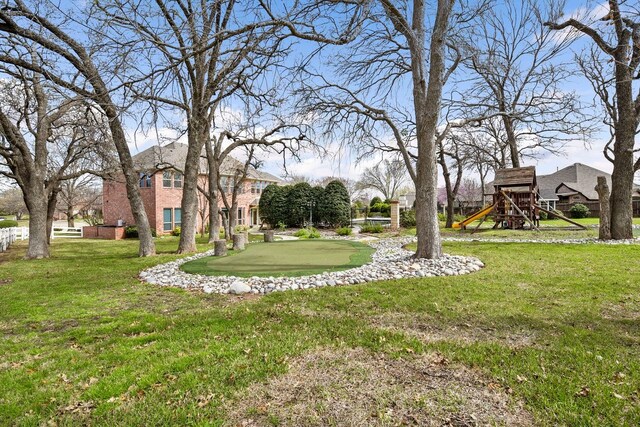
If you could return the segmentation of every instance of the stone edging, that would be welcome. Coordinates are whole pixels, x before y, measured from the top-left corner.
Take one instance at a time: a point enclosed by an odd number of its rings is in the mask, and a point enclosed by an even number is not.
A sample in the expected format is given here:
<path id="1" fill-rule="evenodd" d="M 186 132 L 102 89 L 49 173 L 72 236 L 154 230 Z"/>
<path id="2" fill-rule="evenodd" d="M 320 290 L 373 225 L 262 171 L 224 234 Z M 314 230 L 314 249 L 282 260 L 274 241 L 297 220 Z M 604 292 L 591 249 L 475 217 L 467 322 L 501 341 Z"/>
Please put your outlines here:
<path id="1" fill-rule="evenodd" d="M 460 275 L 477 271 L 485 265 L 478 258 L 446 255 L 437 260 L 419 259 L 410 258 L 413 253 L 402 248 L 405 244 L 413 242 L 415 238 L 383 239 L 368 243 L 376 249 L 371 262 L 359 267 L 336 272 L 327 272 L 309 276 L 293 277 L 257 277 L 243 278 L 232 276 L 209 276 L 186 273 L 180 269 L 181 265 L 189 261 L 213 255 L 213 250 L 152 267 L 141 272 L 139 277 L 146 282 L 163 286 L 171 286 L 194 290 L 201 290 L 207 293 L 243 293 L 266 294 L 276 291 L 307 289 L 363 283 L 375 281 L 408 278 Z"/>

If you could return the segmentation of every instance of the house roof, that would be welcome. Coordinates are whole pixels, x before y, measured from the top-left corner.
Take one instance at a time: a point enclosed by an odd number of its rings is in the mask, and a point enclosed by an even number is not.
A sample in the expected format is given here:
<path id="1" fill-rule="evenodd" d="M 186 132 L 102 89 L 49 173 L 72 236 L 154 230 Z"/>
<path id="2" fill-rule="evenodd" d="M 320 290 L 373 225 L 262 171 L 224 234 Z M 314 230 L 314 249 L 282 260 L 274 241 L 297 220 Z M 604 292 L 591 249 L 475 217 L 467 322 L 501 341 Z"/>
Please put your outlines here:
<path id="1" fill-rule="evenodd" d="M 175 168 L 179 170 L 184 170 L 186 159 L 188 146 L 181 143 L 173 142 L 163 146 L 155 145 L 139 153 L 133 157 L 134 164 L 137 170 L 144 171 L 155 171 L 165 168 Z M 243 169 L 245 164 L 228 155 L 224 160 L 221 166 L 221 175 L 226 176 L 233 176 L 238 169 Z M 249 167 L 247 174 L 247 179 L 275 182 L 281 182 L 281 179 L 269 173 Z M 204 153 L 200 157 L 199 171 L 204 174 L 208 169 L 208 165 Z"/>
<path id="2" fill-rule="evenodd" d="M 595 189 L 598 176 L 604 176 L 611 189 L 611 175 L 605 172 L 589 166 L 579 163 L 575 163 L 548 175 L 539 176 L 538 179 L 541 197 L 548 200 L 557 200 L 559 195 L 563 195 L 580 193 L 589 200 L 598 200 L 598 195 Z M 561 194 L 556 193 L 563 184 L 566 188 Z M 574 193 L 565 190 L 572 190 Z"/>
<path id="3" fill-rule="evenodd" d="M 512 168 L 500 169 L 496 171 L 494 179 L 492 183 L 494 187 L 503 187 L 535 184 L 536 180 L 535 167 L 530 166 L 528 167 Z"/>

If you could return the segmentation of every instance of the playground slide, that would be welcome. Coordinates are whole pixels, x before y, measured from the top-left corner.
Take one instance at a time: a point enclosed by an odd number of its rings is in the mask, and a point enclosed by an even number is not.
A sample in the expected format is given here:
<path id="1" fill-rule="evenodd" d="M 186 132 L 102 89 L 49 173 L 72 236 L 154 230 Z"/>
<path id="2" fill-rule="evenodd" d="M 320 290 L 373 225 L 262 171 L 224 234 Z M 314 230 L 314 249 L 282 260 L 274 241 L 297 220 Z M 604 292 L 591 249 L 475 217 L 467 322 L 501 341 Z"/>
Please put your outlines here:
<path id="1" fill-rule="evenodd" d="M 456 229 L 465 227 L 469 224 L 487 215 L 492 211 L 496 204 L 492 204 L 485 207 L 479 211 L 474 213 L 462 221 L 452 223 L 452 227 Z"/>

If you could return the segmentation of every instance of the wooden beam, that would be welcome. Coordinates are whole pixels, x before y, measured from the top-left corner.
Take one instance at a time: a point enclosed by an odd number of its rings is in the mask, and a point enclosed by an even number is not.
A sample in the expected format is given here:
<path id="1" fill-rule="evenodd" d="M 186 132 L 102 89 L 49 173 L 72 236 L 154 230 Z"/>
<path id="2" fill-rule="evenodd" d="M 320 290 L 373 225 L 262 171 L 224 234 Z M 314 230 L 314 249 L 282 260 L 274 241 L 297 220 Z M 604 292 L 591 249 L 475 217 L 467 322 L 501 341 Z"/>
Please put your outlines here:
<path id="1" fill-rule="evenodd" d="M 537 231 L 541 231 L 538 228 L 524 213 L 510 197 L 503 191 L 500 191 L 503 195 L 512 205 L 518 212 L 531 226 L 531 227 Z"/>
<path id="2" fill-rule="evenodd" d="M 548 214 L 556 217 L 568 222 L 581 228 L 582 229 L 586 230 L 588 228 L 583 225 L 573 221 L 570 219 L 560 214 L 555 213 L 546 209 L 545 209 L 538 205 L 535 205 L 535 207 Z"/>

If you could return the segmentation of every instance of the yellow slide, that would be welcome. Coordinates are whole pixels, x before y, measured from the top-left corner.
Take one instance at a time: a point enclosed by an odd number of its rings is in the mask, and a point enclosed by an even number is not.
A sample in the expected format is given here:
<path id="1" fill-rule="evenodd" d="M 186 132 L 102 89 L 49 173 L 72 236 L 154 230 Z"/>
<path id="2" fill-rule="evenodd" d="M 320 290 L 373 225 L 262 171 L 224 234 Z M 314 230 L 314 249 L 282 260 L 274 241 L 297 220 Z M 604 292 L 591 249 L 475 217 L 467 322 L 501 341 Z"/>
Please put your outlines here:
<path id="1" fill-rule="evenodd" d="M 455 222 L 452 224 L 452 228 L 457 229 L 466 227 L 469 224 L 475 221 L 488 215 L 494 208 L 496 204 L 492 204 L 485 207 L 481 210 L 464 219 L 463 221 L 459 222 Z"/>

